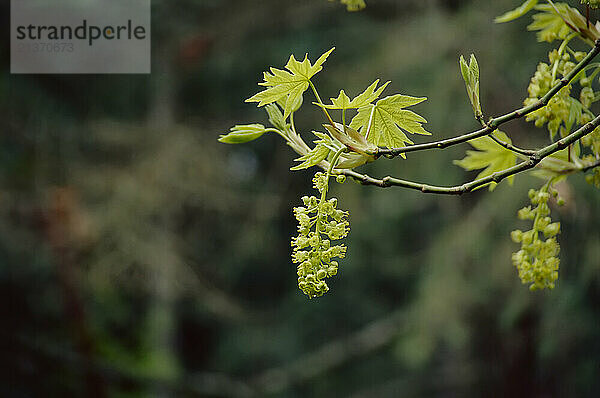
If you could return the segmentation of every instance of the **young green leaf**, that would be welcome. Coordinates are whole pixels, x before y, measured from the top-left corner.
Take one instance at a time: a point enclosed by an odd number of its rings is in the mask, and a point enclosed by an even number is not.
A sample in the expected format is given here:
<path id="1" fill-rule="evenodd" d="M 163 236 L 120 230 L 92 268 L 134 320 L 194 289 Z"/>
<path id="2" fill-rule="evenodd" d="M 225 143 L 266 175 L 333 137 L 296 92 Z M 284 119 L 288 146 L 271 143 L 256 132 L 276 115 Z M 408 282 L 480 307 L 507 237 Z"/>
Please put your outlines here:
<path id="1" fill-rule="evenodd" d="M 332 105 L 325 105 L 325 108 L 332 109 L 347 109 L 351 108 L 351 101 L 344 91 L 345 90 L 340 90 L 340 92 L 337 98 L 331 98 Z"/>
<path id="2" fill-rule="evenodd" d="M 308 168 L 316 165 L 322 161 L 326 159 L 330 152 L 329 148 L 322 144 L 319 144 L 306 154 L 294 160 L 302 163 L 289 169 L 294 171 Z"/>
<path id="3" fill-rule="evenodd" d="M 425 119 L 419 115 L 411 111 L 403 109 L 410 106 L 415 105 L 426 100 L 426 98 L 421 98 L 413 97 L 397 94 L 380 100 L 375 104 L 370 104 L 359 108 L 358 113 L 350 123 L 350 127 L 360 132 L 367 137 L 368 141 L 378 146 L 385 146 L 389 148 L 400 147 L 413 143 L 404 133 L 428 135 L 432 134 L 423 128 L 422 123 L 426 123 Z"/>
<path id="4" fill-rule="evenodd" d="M 237 144 L 249 142 L 259 138 L 263 135 L 266 131 L 265 127 L 261 124 L 251 124 L 247 125 L 237 125 L 231 128 L 229 133 L 225 135 L 221 135 L 218 141 L 223 143 L 232 144 Z"/>
<path id="5" fill-rule="evenodd" d="M 331 136 L 351 150 L 355 152 L 367 155 L 374 153 L 377 149 L 376 145 L 369 142 L 367 140 L 364 136 L 352 128 L 348 126 L 345 127 L 338 123 L 335 123 L 335 127 L 328 124 L 324 125 L 331 135 Z"/>
<path id="6" fill-rule="evenodd" d="M 279 107 L 275 104 L 269 104 L 264 107 L 269 117 L 269 121 L 271 125 L 278 129 L 282 131 L 287 131 L 288 125 Z"/>
<path id="7" fill-rule="evenodd" d="M 467 151 L 467 156 L 463 159 L 454 161 L 455 164 L 469 171 L 473 170 L 484 169 L 475 177 L 478 179 L 488 176 L 496 172 L 502 171 L 515 165 L 517 160 L 516 154 L 500 145 L 487 135 L 470 141 L 469 142 L 477 151 Z M 512 143 L 509 137 L 501 131 L 497 131 L 493 133 L 496 138 L 506 143 Z M 492 182 L 489 187 L 490 191 L 494 189 L 497 184 Z M 511 186 L 515 176 L 512 176 L 507 178 Z"/>
<path id="8" fill-rule="evenodd" d="M 352 152 L 342 153 L 336 166 L 337 169 L 351 169 L 375 160 L 375 156 L 371 154 L 378 148 L 376 146 L 366 141 L 364 136 L 349 127 L 346 127 L 346 133 L 341 133 L 342 125 L 337 122 L 335 128 L 329 125 L 325 125 L 331 136 L 321 132 L 313 131 L 313 133 L 318 139 L 314 141 L 314 144 L 324 146 L 334 153 L 344 146 L 354 151 Z"/>
<path id="9" fill-rule="evenodd" d="M 574 31 L 581 33 L 585 37 L 595 40 L 596 38 L 600 37 L 600 33 L 594 25 L 587 23 L 587 19 L 580 14 L 577 10 L 564 3 L 536 5 L 535 9 L 541 11 L 533 16 L 534 22 L 529 25 L 527 29 L 533 31 L 538 31 L 537 35 L 538 41 L 542 41 L 551 42 L 557 39 L 563 40 Z"/>
<path id="10" fill-rule="evenodd" d="M 298 61 L 291 55 L 285 67 L 288 70 L 283 70 L 274 68 L 270 68 L 270 72 L 264 72 L 264 81 L 258 84 L 268 88 L 258 93 L 245 101 L 248 102 L 258 102 L 259 107 L 278 101 L 282 101 L 284 110 L 284 118 L 287 118 L 297 105 L 303 94 L 309 87 L 311 78 L 317 73 L 322 70 L 322 66 L 335 47 L 323 54 L 313 65 L 308 59 L 308 53 L 302 62 Z"/>
<path id="11" fill-rule="evenodd" d="M 350 101 L 349 97 L 345 94 L 344 90 L 341 90 L 339 96 L 336 98 L 331 98 L 332 104 L 323 105 L 326 109 L 357 109 L 368 105 L 379 98 L 380 95 L 390 82 L 389 80 L 377 89 L 380 80 L 378 78 L 363 92 Z M 319 105 L 317 102 L 315 105 Z"/>
<path id="12" fill-rule="evenodd" d="M 461 72 L 465 83 L 469 99 L 472 105 L 473 111 L 477 119 L 482 118 L 482 113 L 480 101 L 480 94 L 479 89 L 480 85 L 479 80 L 479 67 L 475 56 L 471 53 L 470 61 L 468 65 L 462 55 L 461 55 L 459 63 L 460 63 Z"/>
<path id="13" fill-rule="evenodd" d="M 513 10 L 507 12 L 499 17 L 495 18 L 494 22 L 498 23 L 502 23 L 511 21 L 523 16 L 536 6 L 539 0 L 527 0 L 520 6 Z"/>

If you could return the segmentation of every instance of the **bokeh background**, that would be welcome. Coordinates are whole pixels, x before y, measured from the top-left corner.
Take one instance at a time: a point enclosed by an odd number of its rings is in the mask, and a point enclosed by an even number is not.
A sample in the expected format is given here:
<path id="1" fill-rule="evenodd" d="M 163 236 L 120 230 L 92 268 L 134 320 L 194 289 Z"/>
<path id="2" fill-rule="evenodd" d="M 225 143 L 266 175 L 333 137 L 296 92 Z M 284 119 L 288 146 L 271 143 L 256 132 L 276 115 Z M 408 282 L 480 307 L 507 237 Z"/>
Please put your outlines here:
<path id="1" fill-rule="evenodd" d="M 309 301 L 298 289 L 289 240 L 296 228 L 291 210 L 310 190 L 311 171 L 289 172 L 295 155 L 274 135 L 240 147 L 218 144 L 217 137 L 236 123 L 267 122 L 263 111 L 243 101 L 257 91 L 263 69 L 283 66 L 289 54 L 317 56 L 334 45 L 337 49 L 315 81 L 324 97 L 336 96 L 341 87 L 354 96 L 377 78 L 393 81 L 386 92 L 429 97 L 414 109 L 427 118 L 435 138 L 449 137 L 476 128 L 458 68 L 458 56 L 475 52 L 481 68 L 482 101 L 486 115 L 499 115 L 520 105 L 537 64 L 552 47 L 525 30 L 530 18 L 496 26 L 492 18 L 521 3 L 516 0 L 369 0 L 366 11 L 349 14 L 341 5 L 323 0 L 298 1 L 286 0 L 153 0 L 153 73 L 149 75 L 9 75 L 9 1 L 1 2 L 3 38 L 0 44 L 0 344 L 0 396 L 11 397 L 475 397 L 597 397 L 600 393 L 600 195 L 578 175 L 559 187 L 568 204 L 552 212 L 563 224 L 560 279 L 554 291 L 532 293 L 520 283 L 509 256 L 519 247 L 509 239 L 510 230 L 527 227 L 515 215 L 528 202 L 527 190 L 543 183 L 532 176 L 518 176 L 513 187 L 503 182 L 492 195 L 484 189 L 462 197 L 429 196 L 400 189 L 379 190 L 349 182 L 332 187 L 341 207 L 350 210 L 349 252 L 325 297 Z M 363 168 L 373 175 L 394 175 L 447 186 L 475 177 L 450 163 L 463 157 L 468 144 L 446 150 L 409 154 L 408 159 L 382 160 Z M 535 146 L 547 139 L 547 132 L 517 120 L 504 127 L 518 145 Z M 306 133 L 321 123 L 320 112 L 307 106 L 297 117 L 297 126 Z"/>

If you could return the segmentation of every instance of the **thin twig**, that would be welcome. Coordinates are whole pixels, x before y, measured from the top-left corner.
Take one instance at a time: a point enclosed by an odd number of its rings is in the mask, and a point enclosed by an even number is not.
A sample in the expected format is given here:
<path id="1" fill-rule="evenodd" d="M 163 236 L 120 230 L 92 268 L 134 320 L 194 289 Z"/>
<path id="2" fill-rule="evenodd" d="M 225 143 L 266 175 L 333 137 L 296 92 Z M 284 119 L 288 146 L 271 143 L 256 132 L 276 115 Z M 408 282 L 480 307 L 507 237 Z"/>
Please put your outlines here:
<path id="1" fill-rule="evenodd" d="M 497 138 L 492 134 L 488 136 L 495 142 L 501 146 L 511 151 L 522 155 L 529 156 L 533 155 L 537 152 L 534 150 L 523 149 L 515 146 L 509 143 L 504 142 Z"/>

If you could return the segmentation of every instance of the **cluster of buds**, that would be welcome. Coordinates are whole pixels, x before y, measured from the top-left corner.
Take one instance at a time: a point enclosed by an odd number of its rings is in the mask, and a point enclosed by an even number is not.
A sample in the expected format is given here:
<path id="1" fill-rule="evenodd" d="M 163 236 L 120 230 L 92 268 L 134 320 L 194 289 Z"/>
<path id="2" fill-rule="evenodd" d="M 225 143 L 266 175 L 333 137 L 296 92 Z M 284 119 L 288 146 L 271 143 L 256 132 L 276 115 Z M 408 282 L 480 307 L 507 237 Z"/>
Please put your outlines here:
<path id="1" fill-rule="evenodd" d="M 348 213 L 337 208 L 337 199 L 326 199 L 328 179 L 324 173 L 318 172 L 313 179 L 314 187 L 322 194 L 320 199 L 314 196 L 304 196 L 302 200 L 304 206 L 294 207 L 294 214 L 298 222 L 298 236 L 294 237 L 291 242 L 293 249 L 292 258 L 294 263 L 298 264 L 297 269 L 299 287 L 309 298 L 320 297 L 330 289 L 324 280 L 337 274 L 339 263 L 332 259 L 345 257 L 346 249 L 345 245 L 332 245 L 332 242 L 346 237 L 349 231 L 347 218 Z"/>
<path id="2" fill-rule="evenodd" d="M 512 260 L 519 273 L 520 278 L 524 284 L 530 284 L 530 290 L 549 289 L 554 288 L 558 275 L 559 262 L 558 255 L 560 249 L 556 237 L 560 231 L 560 223 L 551 221 L 548 203 L 550 196 L 549 190 L 552 190 L 552 195 L 557 197 L 559 193 L 548 184 L 538 191 L 531 189 L 529 195 L 532 206 L 528 206 L 520 210 L 518 214 L 519 219 L 533 221 L 532 229 L 525 232 L 518 230 L 512 232 L 511 237 L 515 243 L 521 243 L 521 250 L 513 254 Z M 563 201 L 558 199 L 559 205 Z"/>
<path id="3" fill-rule="evenodd" d="M 581 3 L 586 5 L 590 7 L 591 8 L 600 8 L 600 0 L 581 0 Z"/>
<path id="4" fill-rule="evenodd" d="M 590 86 L 592 81 L 583 74 L 578 81 L 583 87 L 580 93 L 581 102 L 571 97 L 571 84 L 564 87 L 552 98 L 546 106 L 528 115 L 526 120 L 535 122 L 536 127 L 541 127 L 546 124 L 552 138 L 560 131 L 561 136 L 568 134 L 567 129 L 572 127 L 574 123 L 583 124 L 590 120 L 588 113 L 583 112 L 583 108 L 588 108 L 594 99 L 594 93 Z M 553 87 L 557 80 L 569 74 L 576 65 L 571 59 L 571 54 L 567 53 L 559 54 L 557 50 L 553 50 L 549 55 L 549 64 L 540 63 L 528 87 L 528 97 L 523 101 L 526 106 L 536 103 L 542 97 Z M 578 61 L 586 54 L 576 52 L 573 57 Z"/>

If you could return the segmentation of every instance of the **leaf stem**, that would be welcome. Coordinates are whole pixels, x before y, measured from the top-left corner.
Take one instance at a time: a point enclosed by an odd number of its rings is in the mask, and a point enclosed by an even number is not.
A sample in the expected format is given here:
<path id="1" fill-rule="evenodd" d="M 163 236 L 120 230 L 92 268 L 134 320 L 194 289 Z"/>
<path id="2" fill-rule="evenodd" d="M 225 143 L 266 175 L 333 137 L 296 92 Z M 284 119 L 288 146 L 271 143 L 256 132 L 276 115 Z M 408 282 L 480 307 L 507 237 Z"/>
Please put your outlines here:
<path id="1" fill-rule="evenodd" d="M 373 119 L 375 110 L 376 109 L 376 105 L 372 104 L 372 109 L 370 115 L 369 121 L 368 123 L 368 127 L 365 135 L 365 139 L 368 140 L 370 132 L 371 132 Z"/>
<path id="2" fill-rule="evenodd" d="M 289 142 L 290 140 L 285 134 L 278 129 L 274 128 L 267 128 L 263 131 L 268 132 L 274 132 L 281 136 L 283 138 L 287 141 Z"/>
<path id="3" fill-rule="evenodd" d="M 343 152 L 348 150 L 344 147 L 343 147 L 336 151 L 327 169 L 326 178 L 326 183 L 322 192 L 319 203 L 318 208 L 321 209 L 322 204 L 325 202 L 329 184 L 329 180 L 336 165 L 340 157 Z M 316 231 L 320 240 L 320 232 L 321 218 L 320 213 L 317 216 L 316 227 Z"/>
<path id="4" fill-rule="evenodd" d="M 335 126 L 335 124 L 324 105 L 318 92 L 315 86 L 312 82 L 313 81 L 309 80 L 309 84 L 314 94 L 317 101 L 321 106 L 320 107 L 324 113 L 329 122 L 331 126 Z"/>

